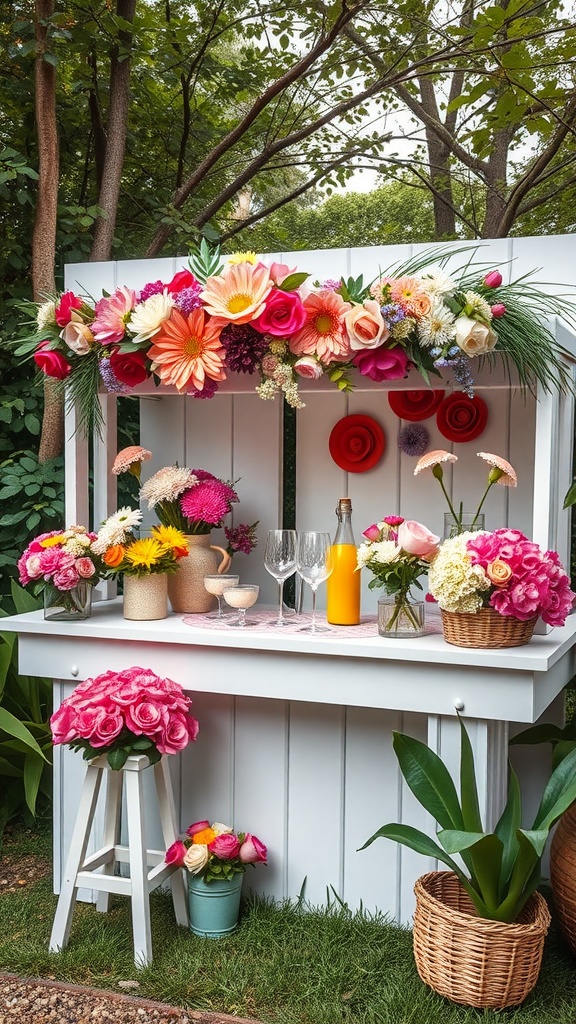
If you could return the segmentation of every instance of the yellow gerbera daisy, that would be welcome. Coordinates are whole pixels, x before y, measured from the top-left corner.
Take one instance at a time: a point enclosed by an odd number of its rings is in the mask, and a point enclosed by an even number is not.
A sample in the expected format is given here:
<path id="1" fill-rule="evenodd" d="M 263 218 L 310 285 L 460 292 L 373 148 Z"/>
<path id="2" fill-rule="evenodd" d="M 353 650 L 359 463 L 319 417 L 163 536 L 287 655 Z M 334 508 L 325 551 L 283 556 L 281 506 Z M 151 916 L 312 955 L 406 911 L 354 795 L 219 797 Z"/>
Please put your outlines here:
<path id="1" fill-rule="evenodd" d="M 152 528 L 153 539 L 157 539 L 167 550 L 178 549 L 187 549 L 187 542 L 185 534 L 173 526 L 157 525 Z"/>
<path id="2" fill-rule="evenodd" d="M 64 544 L 68 538 L 64 534 L 59 534 L 59 535 L 51 537 L 46 538 L 39 542 L 42 548 L 50 548 L 57 545 Z"/>
<path id="3" fill-rule="evenodd" d="M 249 263 L 254 265 L 258 262 L 258 258 L 255 252 L 251 251 L 247 251 L 243 252 L 236 252 L 227 259 L 227 263 L 230 265 L 245 263 Z"/>
<path id="4" fill-rule="evenodd" d="M 135 541 L 126 549 L 125 556 L 126 560 L 135 568 L 150 568 L 158 563 L 165 553 L 165 547 L 157 540 L 153 538 L 144 538 Z"/>

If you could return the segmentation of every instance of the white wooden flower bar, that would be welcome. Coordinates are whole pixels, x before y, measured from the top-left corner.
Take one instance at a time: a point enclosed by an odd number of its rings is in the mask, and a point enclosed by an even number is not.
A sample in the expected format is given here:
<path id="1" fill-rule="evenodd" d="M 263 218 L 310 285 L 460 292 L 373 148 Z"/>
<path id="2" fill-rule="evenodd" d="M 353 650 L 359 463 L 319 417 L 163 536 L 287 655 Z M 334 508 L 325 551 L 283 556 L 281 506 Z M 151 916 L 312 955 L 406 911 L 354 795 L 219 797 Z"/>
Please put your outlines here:
<path id="1" fill-rule="evenodd" d="M 158 623 L 126 623 L 117 604 L 103 604 L 82 624 L 45 623 L 38 613 L 4 622 L 21 632 L 21 671 L 54 677 L 56 706 L 78 681 L 99 672 L 139 664 L 178 680 L 192 695 L 200 727 L 199 740 L 171 762 L 180 826 L 207 816 L 252 829 L 269 846 L 269 867 L 247 878 L 252 888 L 276 897 L 297 896 L 306 877 L 305 896 L 312 902 L 326 902 L 330 886 L 352 906 L 378 907 L 404 922 L 411 916 L 413 880 L 431 866 L 415 854 L 383 841 L 358 854 L 357 849 L 384 821 L 401 820 L 426 830 L 432 826 L 399 777 L 391 743 L 392 730 L 405 731 L 427 742 L 455 767 L 458 748 L 457 707 L 467 717 L 482 787 L 481 800 L 489 822 L 497 815 L 505 791 L 508 735 L 527 723 L 561 713 L 561 689 L 575 672 L 576 621 L 535 638 L 526 648 L 480 652 L 447 646 L 438 634 L 409 642 L 361 638 L 283 636 L 257 630 L 235 634 L 195 629 L 174 616 Z M 387 389 L 422 387 L 418 375 L 384 388 L 359 377 L 357 390 L 346 397 L 323 381 L 304 384 L 306 407 L 297 414 L 296 526 L 333 532 L 335 503 L 342 494 L 351 496 L 356 534 L 388 512 L 419 519 L 441 534 L 444 506 L 438 485 L 429 474 L 413 478 L 414 461 L 399 453 L 396 440 L 401 424 L 388 405 Z M 486 507 L 488 529 L 513 524 L 568 561 L 570 516 L 560 508 L 572 476 L 573 400 L 553 393 L 524 397 L 500 366 L 477 375 L 477 389 L 489 406 L 488 424 L 479 441 L 453 446 L 460 461 L 446 472 L 454 500 L 477 504 L 486 480 L 486 466 L 474 453 L 486 450 L 506 457 L 518 471 L 519 488 L 492 487 Z M 236 376 L 210 401 L 194 400 L 146 387 L 141 396 L 141 443 L 153 451 L 154 460 L 143 465 L 144 477 L 167 463 L 199 467 L 238 481 L 237 523 L 259 521 L 259 538 L 282 521 L 282 403 L 261 401 L 253 392 L 255 379 Z M 382 463 L 366 474 L 346 474 L 333 463 L 327 450 L 330 430 L 343 415 L 370 414 L 382 424 L 388 441 Z M 543 266 L 542 280 L 561 281 L 567 276 L 572 238 L 500 240 L 488 243 L 478 258 L 506 273 L 506 261 L 514 258 L 512 277 Z M 168 280 L 186 258 L 68 266 L 65 286 L 97 295 L 122 283 L 137 288 L 157 278 Z M 269 255 L 324 278 L 363 272 L 368 279 L 414 250 L 402 247 Z M 57 891 L 83 781 L 80 756 L 55 748 L 55 884 Z M 109 471 L 116 452 L 116 398 L 102 395 L 106 437 L 94 445 L 94 523 L 116 508 L 115 481 Z M 88 522 L 88 445 L 76 432 L 73 412 L 68 417 L 66 465 L 66 522 Z M 514 758 L 528 790 L 527 818 L 538 800 L 549 755 L 547 750 L 514 748 Z M 262 567 L 262 547 L 234 560 L 243 581 L 261 584 L 261 603 L 274 603 L 277 585 Z M 375 612 L 377 596 L 364 579 L 362 612 Z M 552 325 L 560 342 L 576 355 L 576 339 L 560 325 Z M 429 419 L 430 448 L 451 448 Z"/>

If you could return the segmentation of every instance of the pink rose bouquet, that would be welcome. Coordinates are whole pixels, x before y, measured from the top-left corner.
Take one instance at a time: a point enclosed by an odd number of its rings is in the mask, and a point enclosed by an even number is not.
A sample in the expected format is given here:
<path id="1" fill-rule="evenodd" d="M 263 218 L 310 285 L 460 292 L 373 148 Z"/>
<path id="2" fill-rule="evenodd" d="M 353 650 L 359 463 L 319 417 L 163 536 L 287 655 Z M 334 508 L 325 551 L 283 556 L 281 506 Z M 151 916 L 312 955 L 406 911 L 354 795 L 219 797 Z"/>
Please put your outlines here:
<path id="1" fill-rule="evenodd" d="M 88 531 L 82 526 L 74 525 L 65 530 L 53 531 L 39 535 L 32 540 L 18 561 L 19 583 L 28 588 L 38 597 L 48 588 L 58 591 L 63 595 L 63 600 L 58 603 L 74 605 L 74 590 L 80 584 L 95 585 L 107 572 L 100 556 L 94 549 L 97 534 Z"/>
<path id="2" fill-rule="evenodd" d="M 491 607 L 500 614 L 525 621 L 541 616 L 546 623 L 552 626 L 563 625 L 576 596 L 571 590 L 569 578 L 562 566 L 558 554 L 552 551 L 543 551 L 518 530 L 504 528 L 491 532 L 481 531 L 465 532 L 444 542 L 430 568 L 429 579 L 430 590 L 442 610 L 451 612 L 474 613 L 484 607 Z"/>
<path id="3" fill-rule="evenodd" d="M 395 597 L 395 605 L 390 622 L 385 625 L 392 630 L 401 612 L 411 619 L 410 594 L 412 587 L 423 590 L 418 578 L 428 573 L 430 563 L 438 553 L 440 538 L 429 531 L 426 526 L 414 520 L 405 520 L 399 516 L 386 516 L 383 521 L 368 527 L 363 534 L 365 541 L 357 551 L 357 568 L 367 567 L 375 576 L 369 583 L 369 589 L 384 588 L 386 593 Z"/>
<path id="4" fill-rule="evenodd" d="M 207 819 L 193 823 L 187 830 L 184 838 L 176 841 L 167 851 L 165 857 L 166 863 L 184 867 L 193 875 L 198 875 L 208 882 L 229 879 L 234 875 L 245 871 L 247 864 L 267 863 L 267 848 L 254 834 L 243 832 L 236 832 L 229 826 L 216 822 L 211 825 Z"/>
<path id="5" fill-rule="evenodd" d="M 76 750 L 82 750 L 84 759 L 89 760 L 105 753 L 111 768 L 119 771 L 131 754 L 146 754 L 152 764 L 164 755 L 178 753 L 198 736 L 198 722 L 190 713 L 191 701 L 178 683 L 166 678 L 162 679 L 150 670 L 134 667 L 118 672 L 109 671 L 78 684 L 71 695 L 65 699 L 50 720 L 54 744 L 66 743 Z"/>

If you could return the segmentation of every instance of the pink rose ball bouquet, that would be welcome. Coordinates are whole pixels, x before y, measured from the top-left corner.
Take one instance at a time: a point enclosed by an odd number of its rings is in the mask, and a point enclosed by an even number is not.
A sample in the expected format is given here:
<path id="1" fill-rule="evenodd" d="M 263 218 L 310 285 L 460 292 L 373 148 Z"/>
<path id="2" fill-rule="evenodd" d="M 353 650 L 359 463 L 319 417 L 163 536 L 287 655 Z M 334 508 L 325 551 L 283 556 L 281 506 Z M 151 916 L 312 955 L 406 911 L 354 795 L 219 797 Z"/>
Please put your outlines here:
<path id="1" fill-rule="evenodd" d="M 423 590 L 418 578 L 428 573 L 430 564 L 438 553 L 440 538 L 429 531 L 425 525 L 413 520 L 405 520 L 399 516 L 386 516 L 384 520 L 367 528 L 363 534 L 365 540 L 357 550 L 357 568 L 367 567 L 375 576 L 369 583 L 369 589 L 383 588 L 387 594 L 395 597 L 395 606 L 386 628 L 392 631 L 401 613 L 411 619 L 410 594 L 412 587 Z"/>
<path id="2" fill-rule="evenodd" d="M 120 770 L 131 754 L 146 754 L 151 763 L 155 763 L 165 754 L 176 754 L 197 738 L 198 722 L 190 713 L 191 701 L 178 683 L 166 678 L 160 678 L 153 671 L 137 667 L 132 667 L 120 672 L 110 671 L 80 683 L 52 716 L 50 721 L 54 744 L 68 743 L 74 750 L 82 750 L 84 759 L 88 760 L 106 753 L 110 768 Z"/>
<path id="3" fill-rule="evenodd" d="M 207 819 L 193 823 L 187 830 L 183 840 L 177 840 L 167 851 L 165 857 L 166 863 L 186 868 L 191 874 L 202 878 L 206 883 L 230 879 L 236 874 L 245 872 L 247 864 L 267 863 L 267 848 L 254 834 L 243 832 L 236 832 L 229 826 L 216 822 L 211 825 Z"/>
<path id="4" fill-rule="evenodd" d="M 463 533 L 444 542 L 430 567 L 429 578 L 430 591 L 443 611 L 472 614 L 485 607 L 490 607 L 503 616 L 511 616 L 521 621 L 528 621 L 539 616 L 550 626 L 563 625 L 576 597 L 570 587 L 570 580 L 563 568 L 557 553 L 543 550 L 518 530 L 502 528 L 493 532 L 480 531 Z"/>

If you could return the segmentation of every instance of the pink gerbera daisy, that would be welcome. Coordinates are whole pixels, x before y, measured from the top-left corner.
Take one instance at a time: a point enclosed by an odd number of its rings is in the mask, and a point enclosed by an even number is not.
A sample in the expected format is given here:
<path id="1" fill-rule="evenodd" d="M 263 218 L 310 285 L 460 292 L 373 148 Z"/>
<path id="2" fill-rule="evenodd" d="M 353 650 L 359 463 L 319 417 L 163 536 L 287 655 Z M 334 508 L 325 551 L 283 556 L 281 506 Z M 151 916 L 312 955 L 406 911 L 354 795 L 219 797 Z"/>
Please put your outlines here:
<path id="1" fill-rule="evenodd" d="M 206 310 L 210 315 L 218 319 L 220 327 L 224 324 L 245 324 L 257 318 L 265 310 L 265 301 L 273 286 L 268 268 L 260 264 L 254 265 L 248 262 L 238 264 L 228 265 L 222 275 L 207 278 L 205 289 L 200 294 Z"/>
<path id="2" fill-rule="evenodd" d="M 322 289 L 308 296 L 303 303 L 307 316 L 304 326 L 294 334 L 289 343 L 290 351 L 298 356 L 314 355 L 322 362 L 327 364 L 333 361 L 346 361 L 351 357 L 352 353 L 345 323 L 345 315 L 352 305 L 344 301 L 338 293 L 327 289 Z"/>

